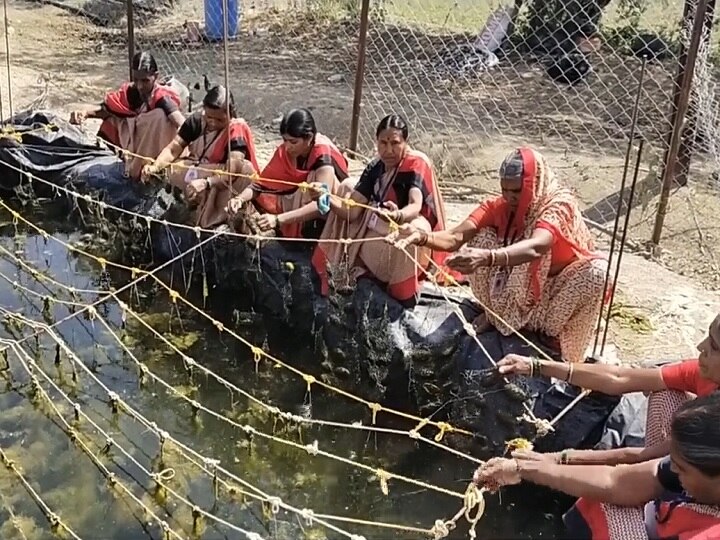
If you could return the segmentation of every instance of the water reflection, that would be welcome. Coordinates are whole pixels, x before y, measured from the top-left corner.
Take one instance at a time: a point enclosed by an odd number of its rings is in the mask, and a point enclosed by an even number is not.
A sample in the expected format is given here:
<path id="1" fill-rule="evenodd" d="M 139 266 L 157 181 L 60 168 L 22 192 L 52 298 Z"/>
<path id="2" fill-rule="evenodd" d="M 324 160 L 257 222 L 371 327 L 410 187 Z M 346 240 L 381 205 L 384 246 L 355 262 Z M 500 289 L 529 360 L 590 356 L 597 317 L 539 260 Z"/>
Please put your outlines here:
<path id="1" fill-rule="evenodd" d="M 460 500 L 391 480 L 388 496 L 383 495 L 375 475 L 328 458 L 257 437 L 192 407 L 179 393 L 228 418 L 303 445 L 314 443 L 331 453 L 462 493 L 472 472 L 472 464 L 406 438 L 347 429 L 284 424 L 257 405 L 196 370 L 190 376 L 180 356 L 115 302 L 101 304 L 94 319 L 85 312 L 53 327 L 92 374 L 84 373 L 64 352 L 56 366 L 56 342 L 44 332 L 37 334 L 8 313 L 51 324 L 71 316 L 78 309 L 61 301 L 95 302 L 110 283 L 117 289 L 131 280 L 124 272 L 103 273 L 97 265 L 40 236 L 30 235 L 8 223 L 4 225 L 0 256 L 0 304 L 5 315 L 0 337 L 23 341 L 22 348 L 112 441 L 108 453 L 102 453 L 107 441 L 82 418 L 76 423 L 71 405 L 40 376 L 41 386 L 101 462 L 137 497 L 183 538 L 226 539 L 245 538 L 240 532 L 208 519 L 198 519 L 193 505 L 243 529 L 280 539 L 334 539 L 342 536 L 285 511 L 274 513 L 254 500 L 231 494 L 169 442 L 162 445 L 156 432 L 125 412 L 113 413 L 107 393 L 93 376 L 141 415 L 199 454 L 216 459 L 230 472 L 301 510 L 426 528 L 458 511 Z M 0 395 L 0 443 L 46 501 L 80 537 L 110 539 L 163 538 L 162 530 L 131 498 L 116 489 L 70 437 L 48 403 L 33 399 L 31 379 L 11 352 Z M 367 408 L 314 388 L 309 396 L 303 379 L 264 363 L 257 372 L 250 350 L 206 322 L 176 307 L 159 288 L 146 283 L 122 293 L 121 297 L 176 348 L 262 401 L 292 412 L 346 423 L 369 420 Z M 479 537 L 532 538 L 557 535 L 557 519 L 545 517 L 552 508 L 534 496 L 490 502 L 478 530 Z M 7 510 L 2 510 L 1 539 L 21 538 L 18 526 L 28 538 L 52 538 L 46 519 L 9 471 L 0 470 L 1 504 L 13 508 L 17 518 L 11 521 Z M 342 528 L 370 539 L 417 538 L 417 534 L 337 523 Z M 281 358 L 307 371 L 318 372 L 317 362 L 311 350 L 274 351 Z M 189 506 L 158 487 L 143 470 L 174 472 L 167 485 L 187 498 Z M 252 322 L 235 330 L 249 340 L 260 345 L 252 316 L 239 318 Z M 175 389 L 169 392 L 138 369 L 137 360 Z M 83 240 L 82 236 L 54 230 L 53 234 L 72 244 Z M 21 259 L 40 273 L 36 275 L 14 259 Z M 76 289 L 75 294 L 43 276 Z M 400 422 L 396 427 L 405 430 L 414 427 Z M 122 446 L 138 464 L 119 451 Z M 453 536 L 466 537 L 462 527 Z"/>

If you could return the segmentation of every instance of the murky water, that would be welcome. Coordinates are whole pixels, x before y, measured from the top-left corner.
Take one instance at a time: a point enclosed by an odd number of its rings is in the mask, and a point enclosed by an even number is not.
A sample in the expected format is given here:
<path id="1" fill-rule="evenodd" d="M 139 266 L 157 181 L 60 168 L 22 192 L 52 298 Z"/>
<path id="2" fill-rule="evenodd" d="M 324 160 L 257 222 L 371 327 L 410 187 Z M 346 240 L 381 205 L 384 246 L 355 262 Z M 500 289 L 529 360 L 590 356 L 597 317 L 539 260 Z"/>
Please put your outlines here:
<path id="1" fill-rule="evenodd" d="M 343 538 L 340 534 L 281 509 L 278 513 L 213 481 L 211 461 L 202 462 L 198 456 L 215 459 L 230 473 L 292 506 L 324 514 L 428 528 L 437 520 L 450 517 L 461 507 L 461 500 L 393 480 L 386 497 L 373 473 L 298 448 L 246 434 L 243 430 L 193 407 L 180 394 L 234 421 L 304 446 L 317 441 L 319 448 L 339 456 L 463 493 L 474 464 L 400 436 L 329 427 L 296 426 L 276 421 L 268 412 L 195 369 L 190 377 L 179 354 L 113 301 L 98 305 L 96 317 L 76 313 L 58 301 L 97 302 L 98 293 L 71 292 L 45 278 L 36 278 L 17 258 L 68 287 L 93 290 L 122 287 L 130 281 L 129 271 L 102 272 L 99 265 L 51 240 L 15 227 L 4 215 L 0 248 L 0 337 L 21 342 L 8 348 L 8 365 L 0 373 L 0 446 L 46 503 L 80 538 L 108 539 L 165 538 L 164 533 L 142 503 L 182 538 L 224 539 L 245 538 L 238 528 L 259 533 L 264 538 L 295 539 Z M 121 292 L 120 297 L 173 346 L 260 400 L 288 411 L 340 422 L 368 421 L 367 408 L 314 388 L 309 395 L 303 379 L 263 362 L 258 371 L 248 348 L 191 312 L 173 305 L 166 293 L 145 283 Z M 478 538 L 532 538 L 557 536 L 560 526 L 553 501 L 534 490 L 492 498 L 478 528 Z M 0 466 L 0 538 L 45 538 L 53 537 L 47 519 L 10 470 Z M 418 538 L 422 535 L 334 521 L 336 526 L 369 539 Z M 311 372 L 318 362 L 308 350 L 273 351 L 280 359 Z M 57 340 L 19 320 L 18 316 L 53 326 L 53 331 L 78 357 L 57 349 Z M 262 345 L 256 324 L 236 330 L 255 344 Z M 194 457 L 168 440 L 161 446 L 158 429 L 195 451 Z M 133 409 L 114 412 L 107 389 Z M 81 235 L 53 231 L 54 236 L 72 244 L 81 240 Z M 200 510 L 211 513 L 226 523 L 194 518 Z M 159 489 L 146 472 L 159 473 L 167 489 Z M 103 474 L 103 467 L 138 500 L 134 499 Z M 161 276 L 181 289 L 180 276 L 166 273 Z M 33 366 L 37 382 L 35 389 L 24 366 Z M 467 537 L 461 521 L 453 537 Z M 415 426 L 395 421 L 391 427 L 410 429 Z M 68 425 L 76 432 L 76 443 L 68 436 Z M 148 371 L 143 377 L 137 362 L 144 364 Z M 152 375 L 168 383 L 169 392 Z M 85 445 L 96 461 L 80 448 Z M 202 295 L 192 301 L 202 306 Z M 17 519 L 10 520 L 10 507 Z"/>

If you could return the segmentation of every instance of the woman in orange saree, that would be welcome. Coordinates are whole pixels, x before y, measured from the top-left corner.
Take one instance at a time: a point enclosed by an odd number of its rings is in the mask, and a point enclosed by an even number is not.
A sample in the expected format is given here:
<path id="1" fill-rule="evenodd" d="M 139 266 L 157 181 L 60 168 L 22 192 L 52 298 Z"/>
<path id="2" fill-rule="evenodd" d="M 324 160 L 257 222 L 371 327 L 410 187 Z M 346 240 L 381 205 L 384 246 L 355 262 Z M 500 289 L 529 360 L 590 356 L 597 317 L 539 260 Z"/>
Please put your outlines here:
<path id="1" fill-rule="evenodd" d="M 312 115 L 308 109 L 294 109 L 285 114 L 280 124 L 280 131 L 283 141 L 276 149 L 268 164 L 262 171 L 258 180 L 229 202 L 228 212 L 236 229 L 242 221 L 251 221 L 250 228 L 266 234 L 288 238 L 318 239 L 325 225 L 325 217 L 321 215 L 309 189 L 301 189 L 300 185 L 313 183 L 332 193 L 336 192 L 341 182 L 348 178 L 348 162 L 331 140 L 318 132 Z"/>
<path id="2" fill-rule="evenodd" d="M 414 248 L 408 253 L 380 240 L 388 235 L 390 221 L 409 224 L 415 229 L 428 232 L 441 230 L 445 227 L 444 204 L 433 173 L 431 162 L 426 155 L 410 148 L 408 144 L 408 126 L 399 115 L 388 115 L 379 123 L 376 132 L 378 157 L 367 166 L 354 188 L 345 190 L 340 195 L 360 204 L 349 207 L 341 199 L 330 197 L 330 215 L 313 259 L 313 266 L 320 276 L 322 294 L 328 295 L 330 277 L 339 286 L 351 286 L 359 278 L 371 278 L 382 284 L 388 294 L 406 307 L 415 306 L 421 283 L 432 259 L 441 264 L 446 254 L 427 248 Z M 369 240 L 365 242 L 342 245 L 335 241 L 346 238 Z"/>
<path id="3" fill-rule="evenodd" d="M 153 163 L 143 168 L 143 177 L 147 178 L 158 173 L 169 166 L 168 181 L 183 192 L 189 205 L 196 207 L 195 225 L 208 229 L 223 224 L 228 220 L 225 208 L 230 199 L 250 184 L 253 175 L 258 169 L 252 131 L 243 119 L 237 118 L 233 95 L 220 84 L 209 89 L 203 100 L 203 108 L 185 121 L 174 140 L 163 149 Z"/>
<path id="4" fill-rule="evenodd" d="M 173 89 L 158 82 L 158 66 L 153 56 L 146 52 L 138 52 L 132 59 L 133 81 L 124 83 L 118 90 L 108 93 L 100 106 L 91 106 L 71 113 L 70 122 L 78 125 L 88 118 L 97 118 L 103 120 L 97 136 L 114 146 L 141 157 L 129 155 L 125 158 L 126 175 L 131 178 L 139 180 L 144 162 L 143 156 L 155 156 L 171 141 L 184 121 L 184 117 L 180 110 L 180 98 Z"/>
<path id="5" fill-rule="evenodd" d="M 574 194 L 560 183 L 542 155 L 529 148 L 520 148 L 507 157 L 500 168 L 502 195 L 484 202 L 461 223 L 448 231 L 431 233 L 406 227 L 390 239 L 402 247 L 409 245 L 425 246 L 457 253 L 447 259 L 446 264 L 452 269 L 468 276 L 473 292 L 486 311 L 474 322 L 478 331 L 483 331 L 491 325 L 507 336 L 514 330 L 529 329 L 543 334 L 568 362 L 584 361 L 603 300 L 603 288 L 607 262 L 594 248 L 592 237 L 584 222 Z"/>

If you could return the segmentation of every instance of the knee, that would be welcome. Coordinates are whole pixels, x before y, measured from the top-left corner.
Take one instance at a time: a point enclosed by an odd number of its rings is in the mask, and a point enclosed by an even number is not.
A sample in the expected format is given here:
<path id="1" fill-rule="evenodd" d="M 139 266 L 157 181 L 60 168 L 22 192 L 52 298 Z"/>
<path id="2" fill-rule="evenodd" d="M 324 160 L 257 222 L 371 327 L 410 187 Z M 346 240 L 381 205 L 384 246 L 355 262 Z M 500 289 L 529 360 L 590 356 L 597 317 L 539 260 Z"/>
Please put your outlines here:
<path id="1" fill-rule="evenodd" d="M 342 181 L 339 185 L 337 189 L 337 195 L 343 197 L 347 197 L 351 195 L 355 188 L 359 180 L 358 178 L 347 178 L 346 180 Z"/>
<path id="2" fill-rule="evenodd" d="M 600 259 L 596 260 L 583 260 L 577 261 L 567 268 L 568 272 L 574 265 L 576 273 L 576 279 L 580 281 L 590 290 L 595 294 L 602 293 L 605 283 L 605 279 L 608 266 L 607 261 Z"/>
<path id="3" fill-rule="evenodd" d="M 498 241 L 497 233 L 495 229 L 490 227 L 484 227 L 480 229 L 473 238 L 471 242 L 473 246 L 480 248 L 488 249 L 497 247 Z"/>
<path id="4" fill-rule="evenodd" d="M 410 225 L 417 229 L 421 230 L 425 232 L 431 232 L 432 228 L 430 224 L 426 218 L 420 216 L 410 221 Z"/>

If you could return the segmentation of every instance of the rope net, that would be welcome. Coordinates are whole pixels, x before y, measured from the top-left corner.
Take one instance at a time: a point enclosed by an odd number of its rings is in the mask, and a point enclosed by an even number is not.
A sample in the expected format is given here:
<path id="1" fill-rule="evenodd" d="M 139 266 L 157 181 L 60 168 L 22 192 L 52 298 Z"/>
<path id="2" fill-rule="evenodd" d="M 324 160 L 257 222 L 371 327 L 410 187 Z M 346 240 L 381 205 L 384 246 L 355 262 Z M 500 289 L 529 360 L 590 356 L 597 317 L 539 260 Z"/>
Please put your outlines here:
<path id="1" fill-rule="evenodd" d="M 0 276 L 31 308 L 28 313 L 0 307 L 8 331 L 1 344 L 9 376 L 28 399 L 86 455 L 106 481 L 105 486 L 138 514 L 151 517 L 152 524 L 167 538 L 183 538 L 202 525 L 231 530 L 253 540 L 267 536 L 245 528 L 245 521 L 216 511 L 221 500 L 231 507 L 239 498 L 273 521 L 281 514 L 295 514 L 306 526 L 321 527 L 355 540 L 363 537 L 345 529 L 351 527 L 397 531 L 443 539 L 466 514 L 472 530 L 482 515 L 482 493 L 472 486 L 465 493 L 393 472 L 376 463 L 341 456 L 307 437 L 307 430 L 330 429 L 400 436 L 442 451 L 475 465 L 482 461 L 443 445 L 443 433 L 453 430 L 452 426 L 388 409 L 316 380 L 250 343 L 165 284 L 159 274 L 174 261 L 150 271 L 112 262 L 76 247 L 0 201 L 17 231 L 16 248 L 32 236 L 52 253 L 57 246 L 80 261 L 92 262 L 101 274 L 115 268 L 129 274 L 131 279 L 119 288 L 95 289 L 68 285 L 22 255 L 37 250 L 0 248 L 3 267 Z M 192 425 L 201 426 L 209 419 L 232 430 L 248 455 L 279 451 L 293 456 L 292 460 L 327 459 L 373 477 L 381 494 L 388 496 L 392 486 L 408 485 L 458 500 L 462 510 L 448 520 L 439 517 L 424 527 L 325 513 L 288 502 L 289 494 L 274 494 L 196 446 L 196 442 L 163 428 L 161 421 L 140 410 L 138 397 L 131 399 L 111 388 L 117 377 L 105 369 L 112 367 L 133 375 L 139 388 L 152 392 L 154 403 L 168 402 L 185 411 Z M 314 385 L 363 404 L 371 422 L 343 422 L 304 417 L 285 411 L 223 377 L 185 352 L 186 345 L 152 323 L 152 318 L 133 304 L 148 283 L 165 291 L 170 312 L 181 316 L 180 304 L 207 318 L 219 332 L 226 332 L 249 347 L 260 376 L 261 358 L 301 378 L 309 396 Z M 181 367 L 176 376 L 161 373 L 157 360 L 147 359 L 147 349 L 133 344 L 129 329 L 140 326 L 166 349 L 161 358 L 174 357 Z M 199 396 L 198 375 L 211 379 L 228 392 L 226 405 L 205 403 Z M 73 534 L 72 518 L 51 511 L 37 492 L 31 492 L 51 526 Z M 382 412 L 418 423 L 413 429 L 403 430 L 375 426 L 376 415 Z M 188 490 L 194 482 L 206 482 L 214 494 L 215 503 L 208 508 L 197 502 Z M 91 358 L 82 357 L 75 342 L 78 322 L 91 339 Z M 266 421 L 258 425 L 243 419 L 251 408 L 264 410 Z M 175 322 L 192 336 L 188 318 Z M 419 432 L 433 425 L 436 429 L 435 436 L 427 437 Z M 152 434 L 153 444 L 136 439 L 141 426 L 144 440 Z M 168 511 L 170 499 L 181 510 Z M 106 412 L 98 412 L 98 403 L 105 403 Z M 8 463 L 22 462 L 21 454 Z M 66 334 L 68 326 L 74 327 L 69 339 Z"/>

